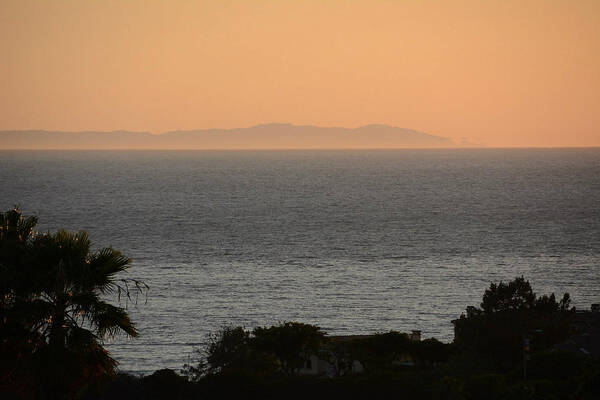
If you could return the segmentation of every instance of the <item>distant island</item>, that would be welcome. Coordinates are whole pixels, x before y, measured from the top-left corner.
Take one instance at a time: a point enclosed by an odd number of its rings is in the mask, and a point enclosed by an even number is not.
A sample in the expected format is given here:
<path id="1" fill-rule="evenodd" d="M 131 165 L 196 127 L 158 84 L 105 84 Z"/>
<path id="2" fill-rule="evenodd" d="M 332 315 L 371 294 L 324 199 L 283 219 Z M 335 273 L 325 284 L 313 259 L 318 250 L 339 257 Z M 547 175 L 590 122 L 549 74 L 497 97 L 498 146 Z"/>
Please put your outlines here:
<path id="1" fill-rule="evenodd" d="M 229 129 L 212 129 L 181 131 L 172 131 L 161 134 L 153 134 L 149 132 L 114 131 L 107 132 L 97 131 L 87 131 L 75 132 L 32 130 L 14 131 L 0 131 L 0 149 L 42 149 L 47 150 L 70 149 L 191 149 L 333 149 L 386 148 L 441 148 L 459 146 L 450 139 L 414 130 L 376 124 L 363 126 L 356 128 L 326 127 L 272 123 L 243 128 Z"/>

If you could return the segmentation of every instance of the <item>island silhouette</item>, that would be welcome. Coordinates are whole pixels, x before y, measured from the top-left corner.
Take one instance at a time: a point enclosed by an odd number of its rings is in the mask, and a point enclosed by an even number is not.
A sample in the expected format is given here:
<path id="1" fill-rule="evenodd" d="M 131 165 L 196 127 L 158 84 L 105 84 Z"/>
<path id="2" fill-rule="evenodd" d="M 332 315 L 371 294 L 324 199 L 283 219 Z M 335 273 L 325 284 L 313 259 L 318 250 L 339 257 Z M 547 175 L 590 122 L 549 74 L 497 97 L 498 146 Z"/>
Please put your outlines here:
<path id="1" fill-rule="evenodd" d="M 171 131 L 159 135 L 148 132 L 116 131 L 84 131 L 76 132 L 33 130 L 11 131 L 0 131 L 0 149 L 41 149 L 45 150 L 72 149 L 163 149 L 167 150 L 184 149 L 342 149 L 381 148 L 440 148 L 457 146 L 451 139 L 430 134 L 415 130 L 377 124 L 366 125 L 357 128 L 325 127 L 276 123 L 269 123 L 246 128 L 189 130 Z"/>

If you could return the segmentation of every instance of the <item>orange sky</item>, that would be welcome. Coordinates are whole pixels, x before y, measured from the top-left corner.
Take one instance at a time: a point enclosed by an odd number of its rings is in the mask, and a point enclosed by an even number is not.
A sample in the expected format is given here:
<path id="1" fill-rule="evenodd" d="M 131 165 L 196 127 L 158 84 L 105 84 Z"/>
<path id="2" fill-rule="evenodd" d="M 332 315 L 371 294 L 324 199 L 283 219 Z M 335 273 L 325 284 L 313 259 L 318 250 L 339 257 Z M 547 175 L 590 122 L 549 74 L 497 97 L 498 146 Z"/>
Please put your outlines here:
<path id="1" fill-rule="evenodd" d="M 493 146 L 600 146 L 600 0 L 437 0 L 269 0 L 158 1 L 154 0 L 0 0 L 0 130 L 19 129 L 77 130 L 145 130 L 156 132 L 179 129 L 240 127 L 269 122 L 352 127 L 372 123 L 383 123 Z"/>

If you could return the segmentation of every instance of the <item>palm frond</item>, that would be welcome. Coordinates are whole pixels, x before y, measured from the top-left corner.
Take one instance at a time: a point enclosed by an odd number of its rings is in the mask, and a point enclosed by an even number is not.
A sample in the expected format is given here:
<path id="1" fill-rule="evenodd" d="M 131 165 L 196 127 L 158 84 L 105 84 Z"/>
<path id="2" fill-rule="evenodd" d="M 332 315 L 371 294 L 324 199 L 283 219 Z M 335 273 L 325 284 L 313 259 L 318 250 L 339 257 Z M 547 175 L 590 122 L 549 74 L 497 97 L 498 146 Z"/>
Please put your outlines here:
<path id="1" fill-rule="evenodd" d="M 109 248 L 105 248 L 91 255 L 87 261 L 89 269 L 89 285 L 104 294 L 113 292 L 117 290 L 114 279 L 116 274 L 124 271 L 130 267 L 131 260 L 123 255 L 118 251 Z"/>
<path id="2" fill-rule="evenodd" d="M 120 333 L 125 333 L 131 337 L 138 337 L 138 332 L 134 324 L 131 320 L 126 310 L 103 302 L 103 303 L 97 305 L 94 315 L 90 315 L 96 328 L 97 333 L 99 337 L 113 337 Z"/>

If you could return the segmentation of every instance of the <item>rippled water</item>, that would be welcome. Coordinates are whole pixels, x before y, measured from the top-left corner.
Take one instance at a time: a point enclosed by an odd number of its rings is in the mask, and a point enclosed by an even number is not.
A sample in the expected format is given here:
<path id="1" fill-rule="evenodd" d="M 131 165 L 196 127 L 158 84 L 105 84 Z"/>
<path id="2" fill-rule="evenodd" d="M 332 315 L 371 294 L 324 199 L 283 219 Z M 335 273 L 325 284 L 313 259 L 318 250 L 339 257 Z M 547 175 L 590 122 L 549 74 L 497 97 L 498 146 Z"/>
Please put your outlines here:
<path id="1" fill-rule="evenodd" d="M 318 324 L 331 334 L 367 333 L 376 331 L 421 329 L 425 335 L 452 341 L 452 322 L 467 305 L 477 304 L 490 281 L 508 280 L 523 274 L 539 293 L 569 291 L 579 308 L 600 301 L 600 149 L 485 150 L 188 152 L 146 151 L 0 152 L 0 205 L 5 211 L 18 202 L 26 214 L 38 214 L 42 231 L 60 228 L 88 231 L 97 247 L 111 246 L 134 258 L 130 274 L 150 284 L 149 300 L 127 305 L 142 334 L 137 340 L 120 339 L 108 346 L 125 371 L 150 372 L 163 367 L 180 368 L 194 344 L 202 343 L 206 334 L 227 323 L 251 327 L 291 320 Z"/>

